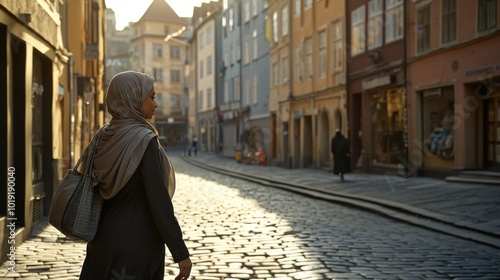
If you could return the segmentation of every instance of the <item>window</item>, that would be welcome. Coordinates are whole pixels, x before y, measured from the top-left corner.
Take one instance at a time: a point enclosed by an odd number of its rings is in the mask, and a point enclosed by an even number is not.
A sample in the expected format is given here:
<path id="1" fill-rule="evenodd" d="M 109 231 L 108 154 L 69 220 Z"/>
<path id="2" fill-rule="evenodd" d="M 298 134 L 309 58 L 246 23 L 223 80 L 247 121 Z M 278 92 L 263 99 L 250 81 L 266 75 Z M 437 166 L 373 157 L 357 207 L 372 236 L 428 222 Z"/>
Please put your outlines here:
<path id="1" fill-rule="evenodd" d="M 170 46 L 170 57 L 174 59 L 180 59 L 180 47 L 178 46 Z"/>
<path id="2" fill-rule="evenodd" d="M 224 51 L 223 49 L 224 55 L 224 65 L 227 66 L 230 64 L 229 53 L 228 49 L 228 45 L 226 44 L 224 44 Z"/>
<path id="3" fill-rule="evenodd" d="M 495 28 L 497 24 L 497 0 L 478 0 L 478 16 L 477 14 L 478 21 L 477 26 L 478 24 L 478 32 L 480 32 Z"/>
<path id="4" fill-rule="evenodd" d="M 207 76 L 212 74 L 213 67 L 212 56 L 208 56 L 210 57 L 207 57 L 207 70 L 206 72 Z"/>
<path id="5" fill-rule="evenodd" d="M 343 70 L 343 58 L 344 54 L 343 43 L 343 37 L 342 22 L 338 21 L 334 23 L 333 28 L 333 68 L 335 72 L 338 72 Z"/>
<path id="6" fill-rule="evenodd" d="M 166 25 L 164 27 L 164 33 L 165 35 L 169 35 L 170 34 L 169 27 L 170 26 Z"/>
<path id="7" fill-rule="evenodd" d="M 365 49 L 365 6 L 361 6 L 352 12 L 351 27 L 352 36 L 351 37 L 351 55 L 354 56 L 358 54 L 363 53 Z"/>
<path id="8" fill-rule="evenodd" d="M 213 33 L 212 29 L 213 30 L 212 26 L 209 26 L 206 31 L 206 45 L 210 44 L 212 41 L 212 31 Z"/>
<path id="9" fill-rule="evenodd" d="M 162 57 L 162 53 L 163 45 L 161 44 L 153 44 L 153 57 Z"/>
<path id="10" fill-rule="evenodd" d="M 278 85 L 278 63 L 273 63 L 272 70 L 272 83 L 273 87 L 277 87 Z"/>
<path id="11" fill-rule="evenodd" d="M 199 35 L 199 48 L 202 49 L 203 49 L 204 45 L 204 36 L 203 32 L 200 32 Z"/>
<path id="12" fill-rule="evenodd" d="M 234 80 L 233 84 L 234 88 L 233 92 L 234 94 L 234 99 L 232 100 L 236 101 L 240 100 L 241 96 L 240 89 L 240 78 L 241 77 L 237 76 L 233 78 L 235 79 Z"/>
<path id="13" fill-rule="evenodd" d="M 386 43 L 394 41 L 402 38 L 404 30 L 403 26 L 404 22 L 403 4 L 403 0 L 386 0 Z"/>
<path id="14" fill-rule="evenodd" d="M 249 38 L 246 38 L 244 42 L 244 64 L 245 64 L 249 63 L 250 59 L 250 56 L 249 51 L 250 53 L 249 46 Z"/>
<path id="15" fill-rule="evenodd" d="M 417 52 L 419 53 L 427 51 L 430 49 L 430 31 L 431 33 L 430 24 L 430 5 L 421 9 L 417 13 L 417 34 L 416 32 L 417 40 Z"/>
<path id="16" fill-rule="evenodd" d="M 283 37 L 287 35 L 288 35 L 288 5 L 286 5 L 282 8 L 281 12 L 282 26 L 282 35 Z"/>
<path id="17" fill-rule="evenodd" d="M 445 43 L 453 41 L 456 39 L 456 26 L 457 22 L 456 15 L 456 0 L 443 0 L 442 3 L 442 43 Z"/>
<path id="18" fill-rule="evenodd" d="M 276 10 L 273 14 L 273 42 L 278 42 L 278 15 Z"/>
<path id="19" fill-rule="evenodd" d="M 212 89 L 210 88 L 208 89 L 207 90 L 207 108 L 211 108 L 212 106 Z"/>
<path id="20" fill-rule="evenodd" d="M 309 38 L 305 40 L 305 65 L 305 78 L 307 79 L 311 79 L 313 74 L 312 57 L 312 40 L 313 39 Z"/>
<path id="21" fill-rule="evenodd" d="M 252 13 L 254 17 L 258 15 L 258 0 L 253 0 L 252 3 Z"/>
<path id="22" fill-rule="evenodd" d="M 172 93 L 171 95 L 170 93 L 170 113 L 173 114 L 182 114 L 181 99 L 181 98 L 180 94 L 176 93 Z"/>
<path id="23" fill-rule="evenodd" d="M 282 57 L 282 82 L 285 83 L 288 81 L 289 77 L 289 66 L 288 57 L 284 57 L 283 59 Z"/>
<path id="24" fill-rule="evenodd" d="M 234 11 L 232 7 L 230 10 L 229 8 L 229 29 L 231 32 L 234 28 Z"/>
<path id="25" fill-rule="evenodd" d="M 295 16 L 299 16 L 301 13 L 301 4 L 302 0 L 295 0 L 294 10 L 294 14 Z"/>
<path id="26" fill-rule="evenodd" d="M 311 7 L 312 5 L 312 0 L 305 0 L 304 8 L 307 9 Z"/>
<path id="27" fill-rule="evenodd" d="M 228 103 L 229 101 L 229 91 L 228 80 L 225 80 L 224 83 L 224 103 Z"/>
<path id="28" fill-rule="evenodd" d="M 198 100 L 198 108 L 199 110 L 203 110 L 204 106 L 204 102 L 202 101 L 204 101 L 203 96 L 203 90 L 201 90 L 199 91 Z"/>
<path id="29" fill-rule="evenodd" d="M 248 78 L 245 79 L 244 88 L 244 98 L 245 102 L 244 105 L 249 105 L 250 103 L 250 79 Z"/>
<path id="30" fill-rule="evenodd" d="M 382 30 L 383 26 L 382 11 L 383 11 L 382 4 L 382 0 L 371 0 L 368 4 L 368 49 L 373 49 L 382 46 Z"/>
<path id="31" fill-rule="evenodd" d="M 318 54 L 318 76 L 321 77 L 325 76 L 326 72 L 327 55 L 326 50 L 326 31 L 320 31 L 318 37 L 319 37 Z"/>
<path id="32" fill-rule="evenodd" d="M 253 103 L 256 104 L 257 104 L 258 100 L 258 78 L 257 73 L 255 76 L 254 74 L 253 81 Z"/>
<path id="33" fill-rule="evenodd" d="M 371 144 L 373 148 L 372 152 L 372 164 L 401 164 L 401 159 L 404 153 L 404 117 L 403 88 L 398 88 L 385 91 L 380 91 L 376 92 L 372 95 L 373 101 L 370 109 L 372 113 L 372 117 L 370 122 L 372 134 L 371 140 Z"/>
<path id="34" fill-rule="evenodd" d="M 230 63 L 231 65 L 235 63 L 236 61 L 236 54 L 235 56 L 236 50 L 235 52 L 234 45 L 235 45 L 234 42 L 231 41 L 230 44 L 230 49 L 229 47 L 230 55 Z"/>
<path id="35" fill-rule="evenodd" d="M 200 78 L 203 78 L 204 74 L 204 61 L 202 60 L 200 60 L 200 68 L 199 66 L 200 70 Z"/>
<path id="36" fill-rule="evenodd" d="M 164 81 L 163 80 L 163 70 L 158 68 L 153 68 L 153 74 L 155 81 L 160 82 Z"/>
<path id="37" fill-rule="evenodd" d="M 302 79 L 302 49 L 301 45 L 297 45 L 295 48 L 295 82 L 298 84 L 300 84 Z"/>
<path id="38" fill-rule="evenodd" d="M 258 45 L 257 34 L 257 30 L 254 30 L 253 33 L 253 58 L 254 60 L 258 58 Z"/>
<path id="39" fill-rule="evenodd" d="M 246 1 L 245 2 L 243 10 L 244 8 L 244 22 L 248 22 L 250 19 L 250 2 L 248 0 Z"/>
<path id="40" fill-rule="evenodd" d="M 158 106 L 155 110 L 156 113 L 154 114 L 162 115 L 164 114 L 163 105 L 163 95 L 165 95 L 159 92 L 156 92 L 155 99 L 156 102 Z"/>
<path id="41" fill-rule="evenodd" d="M 236 59 L 237 61 L 241 61 L 241 49 L 240 40 L 237 40 L 236 45 Z"/>
<path id="42" fill-rule="evenodd" d="M 454 92 L 453 87 L 439 87 L 422 91 L 420 96 L 422 96 L 422 121 L 421 126 L 423 134 L 421 143 L 425 144 L 425 148 L 422 160 L 425 167 L 441 167 L 446 166 L 453 167 L 454 150 L 453 143 L 453 136 L 456 125 L 460 125 L 463 119 L 459 119 L 459 122 L 455 123 L 456 116 L 455 105 L 457 101 L 454 98 Z"/>
<path id="43" fill-rule="evenodd" d="M 170 81 L 173 83 L 180 83 L 181 81 L 181 75 L 180 70 L 170 70 Z"/>

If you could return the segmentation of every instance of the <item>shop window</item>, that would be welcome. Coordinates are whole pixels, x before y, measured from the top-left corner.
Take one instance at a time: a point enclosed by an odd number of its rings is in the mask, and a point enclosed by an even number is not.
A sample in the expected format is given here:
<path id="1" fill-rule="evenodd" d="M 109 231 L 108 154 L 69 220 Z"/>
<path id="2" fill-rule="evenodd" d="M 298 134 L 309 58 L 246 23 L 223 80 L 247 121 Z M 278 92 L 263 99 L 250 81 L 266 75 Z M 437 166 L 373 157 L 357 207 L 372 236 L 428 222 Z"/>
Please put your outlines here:
<path id="1" fill-rule="evenodd" d="M 372 132 L 372 148 L 373 152 L 372 157 L 373 164 L 399 164 L 403 162 L 404 156 L 404 146 L 403 135 L 404 123 L 403 114 L 404 110 L 403 97 L 403 88 L 399 89 L 392 89 L 376 92 L 373 96 L 373 100 L 371 108 L 372 118 L 371 126 Z"/>
<path id="2" fill-rule="evenodd" d="M 424 167 L 445 168 L 450 168 L 453 162 L 454 154 L 453 150 L 454 144 L 454 93 L 452 87 L 445 87 L 423 91 L 422 114 L 422 121 L 423 141 L 425 149 L 424 154 Z"/>

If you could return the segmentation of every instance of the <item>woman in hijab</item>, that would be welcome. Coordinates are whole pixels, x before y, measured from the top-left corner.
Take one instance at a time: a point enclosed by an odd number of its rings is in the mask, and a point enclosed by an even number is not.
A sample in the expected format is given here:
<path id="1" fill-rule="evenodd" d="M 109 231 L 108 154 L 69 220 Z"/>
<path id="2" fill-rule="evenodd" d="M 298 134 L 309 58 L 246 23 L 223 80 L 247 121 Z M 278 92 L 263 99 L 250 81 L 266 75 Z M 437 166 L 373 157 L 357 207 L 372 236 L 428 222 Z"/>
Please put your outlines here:
<path id="1" fill-rule="evenodd" d="M 158 131 L 146 120 L 152 118 L 157 104 L 155 100 L 154 79 L 146 74 L 132 71 L 126 71 L 118 74 L 112 78 L 107 92 L 106 103 L 112 118 L 109 124 L 103 128 L 103 137 L 97 148 L 94 160 L 94 175 L 99 183 L 99 190 L 105 201 L 98 229 L 95 238 L 87 244 L 87 253 L 79 279 L 164 279 L 165 249 L 166 244 L 174 260 L 179 266 L 180 270 L 176 280 L 188 279 L 192 266 L 188 250 L 182 237 L 182 231 L 175 216 L 171 199 L 175 189 L 175 173 L 170 161 L 158 140 Z"/>

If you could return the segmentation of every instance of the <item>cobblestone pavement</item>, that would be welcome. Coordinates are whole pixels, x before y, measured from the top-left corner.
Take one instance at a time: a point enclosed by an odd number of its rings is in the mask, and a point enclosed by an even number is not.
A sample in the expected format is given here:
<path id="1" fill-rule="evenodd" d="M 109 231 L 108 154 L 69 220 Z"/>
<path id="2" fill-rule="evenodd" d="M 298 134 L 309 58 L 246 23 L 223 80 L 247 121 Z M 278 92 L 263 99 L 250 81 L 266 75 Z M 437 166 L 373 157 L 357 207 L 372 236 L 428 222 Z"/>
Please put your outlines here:
<path id="1" fill-rule="evenodd" d="M 193 267 L 191 279 L 418 279 L 500 279 L 500 250 L 468 241 L 412 226 L 363 211 L 298 195 L 277 189 L 265 187 L 193 167 L 174 157 L 178 186 L 174 201 L 176 212 L 192 255 Z M 16 272 L 1 276 L 0 279 L 77 279 L 85 253 L 85 245 L 70 242 L 51 227 L 41 223 L 31 238 L 17 248 Z M 178 267 L 167 254 L 166 261 L 166 279 L 173 279 Z M 5 271 L 9 263 L 5 263 L 0 271 Z"/>

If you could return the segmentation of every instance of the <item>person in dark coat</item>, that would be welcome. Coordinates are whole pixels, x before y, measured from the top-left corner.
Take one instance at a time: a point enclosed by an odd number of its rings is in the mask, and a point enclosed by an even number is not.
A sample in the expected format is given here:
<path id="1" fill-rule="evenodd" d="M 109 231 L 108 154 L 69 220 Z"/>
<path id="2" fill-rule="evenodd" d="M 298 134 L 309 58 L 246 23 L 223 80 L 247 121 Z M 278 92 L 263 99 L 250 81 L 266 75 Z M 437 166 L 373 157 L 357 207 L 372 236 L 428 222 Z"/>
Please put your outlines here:
<path id="1" fill-rule="evenodd" d="M 339 129 L 336 129 L 336 135 L 332 138 L 331 145 L 331 151 L 333 155 L 334 159 L 334 164 L 333 173 L 340 175 L 340 182 L 344 181 L 344 174 L 351 171 L 350 150 L 350 146 L 349 142 L 342 134 Z"/>
<path id="2" fill-rule="evenodd" d="M 87 251 L 79 279 L 164 279 L 165 263 L 165 245 L 167 246 L 173 259 L 180 266 L 176 280 L 188 279 L 191 272 L 192 265 L 189 252 L 184 241 L 180 226 L 174 214 L 172 199 L 175 189 L 175 172 L 169 159 L 160 143 L 157 130 L 147 120 L 152 118 L 157 104 L 155 100 L 154 79 L 146 74 L 132 71 L 127 71 L 115 75 L 111 81 L 107 93 L 106 102 L 112 118 L 109 124 L 104 128 L 102 140 L 97 147 L 94 161 L 93 174 L 99 185 L 99 192 L 105 200 L 97 232 L 94 239 L 87 244 Z"/>
<path id="3" fill-rule="evenodd" d="M 195 157 L 197 154 L 197 149 L 198 139 L 195 134 L 192 139 L 192 149 L 194 153 Z"/>

